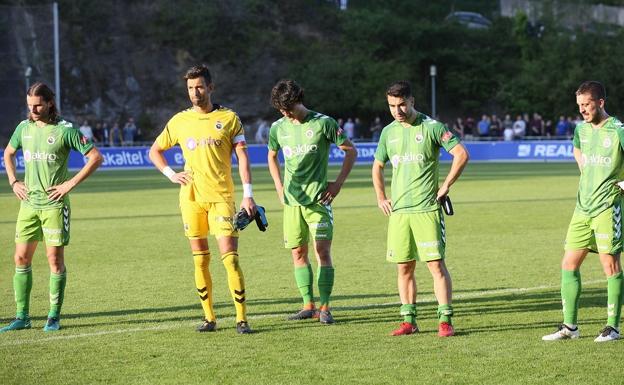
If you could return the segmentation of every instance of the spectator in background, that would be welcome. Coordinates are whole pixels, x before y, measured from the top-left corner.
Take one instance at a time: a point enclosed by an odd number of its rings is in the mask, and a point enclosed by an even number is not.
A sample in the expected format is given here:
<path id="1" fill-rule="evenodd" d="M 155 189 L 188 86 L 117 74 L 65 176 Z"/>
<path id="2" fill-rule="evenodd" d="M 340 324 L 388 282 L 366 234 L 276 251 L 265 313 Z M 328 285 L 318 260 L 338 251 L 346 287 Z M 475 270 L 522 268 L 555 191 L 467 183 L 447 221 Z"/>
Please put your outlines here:
<path id="1" fill-rule="evenodd" d="M 523 138 L 526 134 L 526 122 L 523 120 L 521 115 L 517 115 L 516 121 L 514 122 L 512 127 L 513 131 L 514 139 L 519 139 Z"/>
<path id="2" fill-rule="evenodd" d="M 514 138 L 513 122 L 511 126 L 505 126 L 504 130 L 503 131 L 503 137 L 504 141 L 512 141 Z M 509 117 L 509 115 L 506 116 Z"/>
<path id="3" fill-rule="evenodd" d="M 464 126 L 466 136 L 467 135 L 475 136 L 479 133 L 475 131 L 476 127 L 475 120 L 471 117 L 470 116 L 466 118 Z"/>
<path id="4" fill-rule="evenodd" d="M 109 141 L 111 147 L 118 147 L 122 145 L 123 141 L 121 130 L 118 122 L 115 122 L 110 130 Z"/>
<path id="5" fill-rule="evenodd" d="M 490 125 L 490 121 L 487 115 L 483 114 L 481 119 L 478 123 L 478 135 L 482 137 L 489 136 Z"/>
<path id="6" fill-rule="evenodd" d="M 132 117 L 130 117 L 124 126 L 123 131 L 123 145 L 126 146 L 132 146 L 134 143 L 135 137 L 137 134 L 137 128 Z"/>
<path id="7" fill-rule="evenodd" d="M 568 125 L 566 120 L 564 116 L 562 115 L 561 114 L 557 123 L 556 128 L 556 136 L 566 136 L 568 133 Z"/>
<path id="8" fill-rule="evenodd" d="M 544 134 L 544 123 L 540 115 L 539 114 L 534 112 L 532 118 L 529 122 L 528 129 L 528 135 L 531 136 L 543 136 Z"/>
<path id="9" fill-rule="evenodd" d="M 362 138 L 364 137 L 364 133 L 363 126 L 360 119 L 357 116 L 354 121 L 354 137 L 357 138 Z"/>
<path id="10" fill-rule="evenodd" d="M 103 145 L 104 146 L 108 146 L 109 144 L 110 129 L 107 122 L 105 120 L 102 124 L 102 130 L 101 141 Z"/>
<path id="11" fill-rule="evenodd" d="M 544 134 L 548 137 L 553 136 L 554 134 L 554 128 L 553 121 L 550 119 L 548 119 L 544 124 Z"/>
<path id="12" fill-rule="evenodd" d="M 502 123 L 498 117 L 494 113 L 491 117 L 490 122 L 490 136 L 499 138 L 502 134 Z"/>
<path id="13" fill-rule="evenodd" d="M 503 132 L 508 129 L 514 130 L 513 129 L 513 125 L 514 121 L 511 119 L 510 114 L 506 114 L 504 119 L 502 123 L 502 128 Z"/>
<path id="14" fill-rule="evenodd" d="M 93 141 L 94 135 L 93 131 L 90 125 L 89 124 L 88 120 L 85 120 L 81 126 L 79 128 L 80 132 L 90 141 Z"/>
<path id="15" fill-rule="evenodd" d="M 345 123 L 343 128 L 347 136 L 347 137 L 350 141 L 354 138 L 355 130 L 355 125 L 352 118 L 348 118 L 347 122 Z"/>
<path id="16" fill-rule="evenodd" d="M 465 128 L 463 120 L 461 117 L 457 117 L 452 127 L 456 134 L 461 138 L 463 138 L 465 133 Z"/>
<path id="17" fill-rule="evenodd" d="M 381 120 L 379 116 L 376 116 L 374 120 L 369 129 L 370 134 L 371 133 L 373 142 L 378 142 L 379 140 L 380 135 L 383 128 L 383 125 L 381 124 Z"/>
<path id="18" fill-rule="evenodd" d="M 344 119 L 340 118 L 338 118 L 337 121 L 338 126 L 340 129 L 344 129 Z"/>
<path id="19" fill-rule="evenodd" d="M 101 122 L 97 122 L 93 131 L 93 140 L 96 142 L 101 143 L 102 141 L 102 124 Z"/>
<path id="20" fill-rule="evenodd" d="M 261 118 L 257 120 L 257 129 L 255 135 L 255 141 L 256 143 L 265 144 L 267 143 L 269 128 L 267 121 Z"/>

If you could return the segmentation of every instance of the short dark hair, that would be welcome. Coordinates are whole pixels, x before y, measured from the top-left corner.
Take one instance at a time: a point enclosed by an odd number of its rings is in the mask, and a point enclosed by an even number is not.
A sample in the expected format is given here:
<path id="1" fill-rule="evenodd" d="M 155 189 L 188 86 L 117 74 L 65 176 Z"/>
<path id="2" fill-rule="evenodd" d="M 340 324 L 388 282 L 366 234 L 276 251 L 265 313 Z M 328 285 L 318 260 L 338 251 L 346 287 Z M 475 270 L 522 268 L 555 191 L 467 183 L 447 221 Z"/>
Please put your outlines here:
<path id="1" fill-rule="evenodd" d="M 389 96 L 404 98 L 406 99 L 412 97 L 412 91 L 411 84 L 407 81 L 398 81 L 391 84 L 386 91 L 386 95 Z"/>
<path id="2" fill-rule="evenodd" d="M 271 92 L 271 103 L 273 107 L 279 110 L 290 111 L 296 104 L 303 103 L 304 91 L 294 80 L 286 79 L 282 79 L 276 83 Z"/>
<path id="3" fill-rule="evenodd" d="M 42 98 L 46 103 L 50 103 L 52 104 L 49 111 L 49 118 L 51 122 L 57 122 L 59 119 L 58 113 L 55 102 L 55 94 L 50 87 L 45 84 L 41 82 L 36 82 L 29 88 L 27 92 L 27 96 L 37 96 Z M 29 120 L 32 120 L 29 112 Z"/>
<path id="4" fill-rule="evenodd" d="M 203 77 L 207 85 L 212 82 L 210 70 L 206 64 L 202 64 L 198 65 L 192 67 L 188 69 L 184 77 L 185 80 L 192 79 L 196 79 L 200 77 Z"/>
<path id="5" fill-rule="evenodd" d="M 596 81 L 584 81 L 579 87 L 576 92 L 576 95 L 586 94 L 590 94 L 593 99 L 597 100 L 601 99 L 606 100 L 606 91 L 604 86 L 600 82 Z"/>

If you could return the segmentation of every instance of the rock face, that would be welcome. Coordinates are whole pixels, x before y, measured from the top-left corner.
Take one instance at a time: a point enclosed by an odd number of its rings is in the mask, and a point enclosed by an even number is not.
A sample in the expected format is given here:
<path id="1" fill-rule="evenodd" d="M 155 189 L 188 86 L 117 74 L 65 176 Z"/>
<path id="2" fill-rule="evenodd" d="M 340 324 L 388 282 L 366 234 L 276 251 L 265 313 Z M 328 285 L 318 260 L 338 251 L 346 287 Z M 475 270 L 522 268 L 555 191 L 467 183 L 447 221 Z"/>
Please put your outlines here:
<path id="1" fill-rule="evenodd" d="M 227 46 L 235 37 L 223 38 L 234 33 L 237 26 L 249 19 L 249 12 L 270 12 L 270 8 L 249 10 L 226 0 L 207 2 L 188 1 L 172 2 L 129 2 L 116 0 L 108 2 L 87 2 L 59 1 L 62 116 L 78 124 L 85 119 L 92 121 L 123 122 L 129 117 L 135 117 L 147 140 L 159 132 L 173 114 L 189 106 L 183 75 L 190 65 L 205 63 L 210 66 L 216 87 L 212 100 L 236 111 L 243 121 L 253 121 L 256 117 L 275 115 L 269 104 L 270 89 L 284 67 L 267 46 L 245 47 L 242 53 L 240 44 Z M 0 146 L 5 146 L 15 126 L 26 115 L 25 93 L 28 83 L 43 81 L 54 87 L 54 63 L 52 6 L 0 7 L 0 52 L 11 52 L 0 64 L 0 101 L 3 107 L 0 116 Z M 203 29 L 200 22 L 195 35 L 189 29 L 191 11 L 174 8 L 209 3 L 215 10 Z M 24 77 L 25 69 L 30 66 L 32 70 L 31 78 Z M 195 41 L 185 43 L 184 36 L 195 36 Z M 216 26 L 210 21 L 220 20 Z M 197 11 L 207 12 L 208 8 Z"/>

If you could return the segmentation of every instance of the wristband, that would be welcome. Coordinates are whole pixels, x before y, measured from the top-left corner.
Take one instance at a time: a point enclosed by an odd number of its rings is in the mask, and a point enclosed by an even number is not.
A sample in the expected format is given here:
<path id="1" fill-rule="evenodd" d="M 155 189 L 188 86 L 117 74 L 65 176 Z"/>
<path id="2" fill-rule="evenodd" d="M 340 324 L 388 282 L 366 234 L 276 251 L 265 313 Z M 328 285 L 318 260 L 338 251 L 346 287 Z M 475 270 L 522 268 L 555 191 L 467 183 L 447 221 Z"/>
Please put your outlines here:
<path id="1" fill-rule="evenodd" d="M 11 188 L 13 188 L 14 184 L 20 181 L 17 179 L 15 179 L 10 185 Z"/>
<path id="2" fill-rule="evenodd" d="M 249 198 L 253 197 L 252 184 L 248 183 L 244 183 L 243 186 L 243 197 L 245 198 Z"/>
<path id="3" fill-rule="evenodd" d="M 162 172 L 167 178 L 171 179 L 176 173 L 171 167 L 167 166 L 162 170 Z"/>

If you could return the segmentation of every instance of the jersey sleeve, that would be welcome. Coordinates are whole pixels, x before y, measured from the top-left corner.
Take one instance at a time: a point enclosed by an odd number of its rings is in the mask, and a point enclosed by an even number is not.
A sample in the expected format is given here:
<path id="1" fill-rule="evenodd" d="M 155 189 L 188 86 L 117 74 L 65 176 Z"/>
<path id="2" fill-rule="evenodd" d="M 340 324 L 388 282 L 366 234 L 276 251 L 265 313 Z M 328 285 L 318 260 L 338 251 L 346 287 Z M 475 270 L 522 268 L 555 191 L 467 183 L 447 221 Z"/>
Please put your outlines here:
<path id="1" fill-rule="evenodd" d="M 80 152 L 80 153 L 84 155 L 88 153 L 94 146 L 93 142 L 85 136 L 75 127 L 71 123 L 67 123 L 64 138 L 65 136 L 65 142 L 70 148 Z"/>
<path id="2" fill-rule="evenodd" d="M 325 117 L 322 121 L 323 132 L 326 137 L 329 141 L 338 145 L 342 145 L 345 141 L 347 139 L 346 134 L 339 126 L 337 122 L 333 118 L 329 117 Z"/>
<path id="3" fill-rule="evenodd" d="M 580 138 L 579 133 L 580 129 L 579 129 L 581 125 L 576 125 L 575 130 L 574 128 L 573 142 L 573 146 L 578 149 L 580 149 Z M 620 141 L 622 141 L 621 137 L 620 136 Z"/>
<path id="4" fill-rule="evenodd" d="M 156 139 L 155 141 L 161 149 L 166 150 L 174 146 L 178 143 L 178 139 L 176 133 L 176 132 L 173 128 L 173 118 L 167 124 L 161 133 Z"/>
<path id="5" fill-rule="evenodd" d="M 231 141 L 232 145 L 235 145 L 242 142 L 243 142 L 244 145 L 245 139 L 245 135 L 243 126 L 239 118 L 236 114 L 234 114 L 234 118 L 233 127 L 231 134 Z"/>
<path id="6" fill-rule="evenodd" d="M 619 126 L 616 130 L 619 140 L 621 149 L 624 150 L 624 128 L 623 126 Z"/>
<path id="7" fill-rule="evenodd" d="M 438 145 L 442 147 L 448 152 L 458 144 L 460 143 L 458 136 L 453 133 L 447 126 L 441 123 L 437 122 L 434 126 L 434 139 Z"/>
<path id="8" fill-rule="evenodd" d="M 276 121 L 272 125 L 269 132 L 268 144 L 268 148 L 273 151 L 277 152 L 280 148 L 281 147 L 279 143 L 277 133 L 278 129 L 278 125 Z"/>
<path id="9" fill-rule="evenodd" d="M 9 143 L 13 148 L 17 150 L 17 149 L 21 148 L 22 134 L 24 123 L 20 123 L 16 128 L 10 139 Z"/>
<path id="10" fill-rule="evenodd" d="M 386 138 L 388 130 L 384 129 L 382 132 L 374 155 L 375 159 L 384 164 L 389 160 L 386 144 Z"/>

